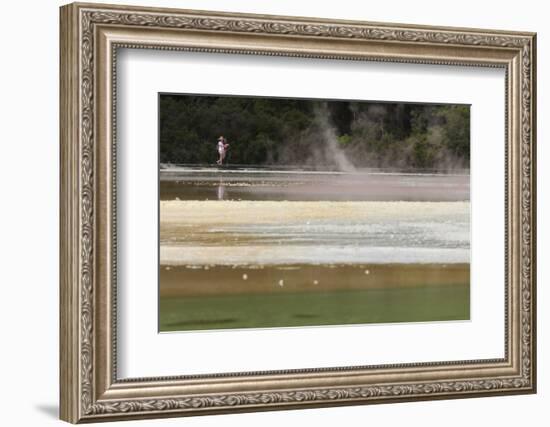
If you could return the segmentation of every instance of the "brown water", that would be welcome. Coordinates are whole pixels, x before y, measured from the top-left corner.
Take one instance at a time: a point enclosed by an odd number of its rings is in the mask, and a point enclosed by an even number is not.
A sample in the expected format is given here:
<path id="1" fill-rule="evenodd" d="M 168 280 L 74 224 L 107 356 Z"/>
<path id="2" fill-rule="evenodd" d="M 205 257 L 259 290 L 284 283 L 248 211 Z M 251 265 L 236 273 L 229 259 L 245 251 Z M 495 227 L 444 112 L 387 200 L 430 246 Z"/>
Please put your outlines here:
<path id="1" fill-rule="evenodd" d="M 322 292 L 338 290 L 357 290 L 459 285 L 469 283 L 470 264 L 359 264 L 339 265 L 291 264 L 285 265 L 240 266 L 161 266 L 159 273 L 161 284 L 160 293 L 161 297 L 178 296 L 232 295 L 243 294 L 274 294 L 304 292 Z"/>
<path id="2" fill-rule="evenodd" d="M 470 174 L 441 174 L 359 173 L 347 174 L 335 172 L 317 172 L 209 169 L 194 170 L 184 169 L 175 169 L 160 171 L 160 200 L 248 200 L 331 201 L 462 201 L 470 199 Z"/>

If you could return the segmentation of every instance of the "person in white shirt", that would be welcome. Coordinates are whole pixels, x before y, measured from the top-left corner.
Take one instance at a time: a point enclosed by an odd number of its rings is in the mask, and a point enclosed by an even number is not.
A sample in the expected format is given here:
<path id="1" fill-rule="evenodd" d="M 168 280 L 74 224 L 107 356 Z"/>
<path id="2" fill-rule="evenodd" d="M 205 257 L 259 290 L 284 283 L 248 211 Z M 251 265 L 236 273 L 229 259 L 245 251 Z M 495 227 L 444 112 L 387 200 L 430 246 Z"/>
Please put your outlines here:
<path id="1" fill-rule="evenodd" d="M 222 135 L 218 139 L 217 145 L 218 155 L 219 153 L 219 158 L 216 163 L 219 165 L 222 165 L 225 158 L 226 152 L 229 146 L 229 145 L 226 140 Z"/>

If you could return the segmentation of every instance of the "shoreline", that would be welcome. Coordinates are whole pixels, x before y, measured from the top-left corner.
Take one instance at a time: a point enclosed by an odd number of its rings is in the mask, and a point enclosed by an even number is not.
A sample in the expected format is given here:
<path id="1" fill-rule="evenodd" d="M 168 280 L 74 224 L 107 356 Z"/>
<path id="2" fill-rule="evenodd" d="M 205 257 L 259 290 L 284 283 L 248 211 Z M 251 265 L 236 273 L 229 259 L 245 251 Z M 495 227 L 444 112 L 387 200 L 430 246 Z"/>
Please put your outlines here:
<path id="1" fill-rule="evenodd" d="M 470 169 L 457 169 L 449 171 L 434 169 L 406 169 L 384 168 L 355 168 L 354 170 L 346 171 L 330 169 L 317 169 L 312 167 L 308 168 L 301 165 L 277 166 L 268 166 L 237 164 L 220 165 L 213 164 L 161 164 L 159 168 L 162 181 L 163 175 L 191 172 L 220 173 L 236 173 L 297 174 L 358 175 L 394 175 L 435 176 L 470 176 Z M 166 175 L 164 178 L 171 178 Z"/>

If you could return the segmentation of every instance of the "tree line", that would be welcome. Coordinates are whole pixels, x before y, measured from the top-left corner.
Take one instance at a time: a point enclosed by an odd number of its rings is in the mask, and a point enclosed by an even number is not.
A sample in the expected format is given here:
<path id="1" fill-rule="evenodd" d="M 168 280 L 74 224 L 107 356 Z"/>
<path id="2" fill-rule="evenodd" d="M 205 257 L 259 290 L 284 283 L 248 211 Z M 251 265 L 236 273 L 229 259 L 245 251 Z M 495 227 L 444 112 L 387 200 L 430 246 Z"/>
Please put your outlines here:
<path id="1" fill-rule="evenodd" d="M 452 170 L 457 169 L 469 169 L 470 147 L 470 107 L 466 105 L 454 105 L 368 102 L 364 101 L 326 101 L 298 99 L 223 96 L 163 95 L 159 97 L 160 163 L 211 164 L 217 159 L 216 140 L 222 134 L 229 143 L 228 162 L 234 164 L 269 166 L 311 167 L 317 169 L 367 168 L 424 169 Z"/>

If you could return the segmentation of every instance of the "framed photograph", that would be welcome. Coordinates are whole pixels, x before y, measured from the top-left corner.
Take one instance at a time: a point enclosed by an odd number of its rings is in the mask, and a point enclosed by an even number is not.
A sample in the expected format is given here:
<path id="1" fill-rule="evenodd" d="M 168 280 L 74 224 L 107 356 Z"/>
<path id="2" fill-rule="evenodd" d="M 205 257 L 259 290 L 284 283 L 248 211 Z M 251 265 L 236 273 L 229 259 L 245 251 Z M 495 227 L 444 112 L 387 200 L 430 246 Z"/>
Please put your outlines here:
<path id="1" fill-rule="evenodd" d="M 298 408 L 529 393 L 536 392 L 536 238 L 535 128 L 536 36 L 532 33 L 392 24 L 76 3 L 61 7 L 60 133 L 61 137 L 61 215 L 60 352 L 61 418 L 72 423 Z"/>

